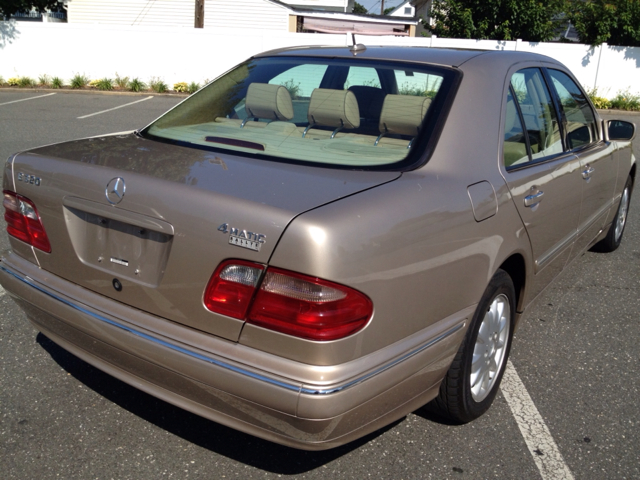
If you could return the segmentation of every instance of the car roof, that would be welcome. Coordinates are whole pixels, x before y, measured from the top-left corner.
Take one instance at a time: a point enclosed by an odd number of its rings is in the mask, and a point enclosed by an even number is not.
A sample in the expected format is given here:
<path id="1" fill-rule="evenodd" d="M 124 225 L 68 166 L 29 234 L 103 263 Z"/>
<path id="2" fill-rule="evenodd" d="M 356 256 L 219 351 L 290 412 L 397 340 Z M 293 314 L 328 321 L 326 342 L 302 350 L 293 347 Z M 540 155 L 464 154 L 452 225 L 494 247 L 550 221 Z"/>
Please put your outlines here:
<path id="1" fill-rule="evenodd" d="M 474 58 L 482 56 L 491 57 L 492 63 L 502 61 L 506 64 L 512 64 L 521 61 L 541 61 L 558 63 L 552 59 L 543 55 L 527 52 L 464 49 L 448 49 L 417 46 L 371 46 L 365 45 L 364 49 L 353 50 L 353 47 L 319 46 L 295 47 L 285 48 L 264 52 L 255 57 L 272 56 L 299 56 L 343 58 L 352 58 L 356 56 L 360 58 L 380 60 L 403 61 L 417 63 L 434 64 L 444 66 L 457 67 Z"/>

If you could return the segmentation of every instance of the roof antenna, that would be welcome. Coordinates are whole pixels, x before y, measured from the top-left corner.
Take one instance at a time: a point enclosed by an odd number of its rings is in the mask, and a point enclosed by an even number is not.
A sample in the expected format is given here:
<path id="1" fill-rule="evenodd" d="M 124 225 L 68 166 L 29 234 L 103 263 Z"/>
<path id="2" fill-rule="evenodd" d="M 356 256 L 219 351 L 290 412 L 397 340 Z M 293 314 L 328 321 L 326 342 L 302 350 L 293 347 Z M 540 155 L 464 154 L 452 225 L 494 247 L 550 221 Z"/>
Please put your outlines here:
<path id="1" fill-rule="evenodd" d="M 352 40 L 352 46 L 351 44 L 350 50 L 353 54 L 355 56 L 360 52 L 366 50 L 366 46 L 362 44 L 356 44 L 355 33 L 356 32 L 351 32 Z"/>

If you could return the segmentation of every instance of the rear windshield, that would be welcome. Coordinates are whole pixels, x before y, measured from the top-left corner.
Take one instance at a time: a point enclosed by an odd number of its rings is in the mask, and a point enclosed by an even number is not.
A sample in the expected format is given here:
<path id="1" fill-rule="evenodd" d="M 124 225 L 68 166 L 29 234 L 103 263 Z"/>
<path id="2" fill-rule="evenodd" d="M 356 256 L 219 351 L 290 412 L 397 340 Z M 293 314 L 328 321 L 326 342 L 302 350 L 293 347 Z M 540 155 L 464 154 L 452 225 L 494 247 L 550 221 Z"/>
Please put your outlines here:
<path id="1" fill-rule="evenodd" d="M 160 140 L 214 150 L 229 151 L 280 161 L 311 163 L 354 168 L 381 167 L 395 165 L 419 154 L 429 142 L 456 74 L 451 69 L 403 63 L 348 59 L 285 57 L 264 57 L 245 62 L 203 88 L 146 128 L 141 135 Z"/>

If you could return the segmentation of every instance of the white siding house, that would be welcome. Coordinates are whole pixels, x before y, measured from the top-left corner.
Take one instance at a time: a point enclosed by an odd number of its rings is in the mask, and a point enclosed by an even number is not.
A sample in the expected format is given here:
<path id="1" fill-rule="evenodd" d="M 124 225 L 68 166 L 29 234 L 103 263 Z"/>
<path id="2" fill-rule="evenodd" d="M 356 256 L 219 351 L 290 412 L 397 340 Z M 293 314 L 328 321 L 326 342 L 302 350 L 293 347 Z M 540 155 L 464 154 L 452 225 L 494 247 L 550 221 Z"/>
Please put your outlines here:
<path id="1" fill-rule="evenodd" d="M 325 11 L 334 11 L 346 13 L 351 13 L 353 9 L 354 0 L 278 0 L 294 8 L 311 9 Z"/>
<path id="2" fill-rule="evenodd" d="M 294 9 L 349 13 L 352 11 L 354 0 L 204 0 L 204 27 L 247 28 L 251 29 L 256 28 L 281 31 L 295 31 L 295 19 L 289 20 L 290 13 L 295 16 Z M 70 0 L 68 4 L 68 22 L 73 23 L 126 25 L 194 27 L 196 0 Z"/>
<path id="3" fill-rule="evenodd" d="M 194 24 L 195 4 L 194 0 L 73 0 L 68 2 L 67 13 L 69 23 L 93 23 L 138 26 L 180 26 L 193 28 Z"/>
<path id="4" fill-rule="evenodd" d="M 389 13 L 388 16 L 397 17 L 413 18 L 416 12 L 415 7 L 411 4 L 410 0 L 406 0 L 406 1 L 397 6 L 394 10 Z"/>
<path id="5" fill-rule="evenodd" d="M 266 0 L 205 0 L 204 28 L 240 28 L 244 31 L 253 29 L 270 30 L 285 32 L 290 30 L 289 20 L 293 10 L 284 5 Z M 295 23 L 292 30 L 295 32 Z"/>
<path id="6" fill-rule="evenodd" d="M 204 0 L 203 17 L 202 27 L 206 30 L 236 32 L 241 35 L 256 31 L 338 33 L 352 32 L 371 35 L 414 36 L 416 21 L 403 18 L 360 16 L 340 11 L 352 7 L 352 0 Z M 68 23 L 73 24 L 105 24 L 129 26 L 162 27 L 180 27 L 195 28 L 196 0 L 70 0 L 68 6 Z"/>
<path id="7" fill-rule="evenodd" d="M 410 0 L 411 5 L 415 8 L 415 17 L 423 20 L 432 25 L 431 11 L 433 0 Z M 420 22 L 416 31 L 416 35 L 421 36 L 425 34 L 429 36 L 431 35 L 424 27 Z"/>

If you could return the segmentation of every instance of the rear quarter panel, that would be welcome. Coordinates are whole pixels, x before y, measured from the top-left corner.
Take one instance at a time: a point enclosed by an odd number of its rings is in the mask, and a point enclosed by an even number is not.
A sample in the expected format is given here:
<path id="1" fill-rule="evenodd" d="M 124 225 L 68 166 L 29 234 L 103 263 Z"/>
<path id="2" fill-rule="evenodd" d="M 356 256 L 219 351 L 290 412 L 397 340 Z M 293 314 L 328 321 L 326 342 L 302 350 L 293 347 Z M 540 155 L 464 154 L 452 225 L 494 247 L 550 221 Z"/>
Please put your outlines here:
<path id="1" fill-rule="evenodd" d="M 397 180 L 314 210 L 297 218 L 289 225 L 270 260 L 270 264 L 349 285 L 368 295 L 374 303 L 374 317 L 363 330 L 343 340 L 321 343 L 290 338 L 249 325 L 244 326 L 240 342 L 307 363 L 330 365 L 348 361 L 371 353 L 432 325 L 453 314 L 478 303 L 490 279 L 503 261 L 515 253 L 530 261 L 530 243 L 499 170 L 502 99 L 505 72 L 489 62 L 469 66 L 434 154 L 427 164 L 417 170 L 406 172 Z M 490 182 L 496 194 L 497 214 L 479 222 L 475 220 L 467 187 L 481 181 Z"/>

